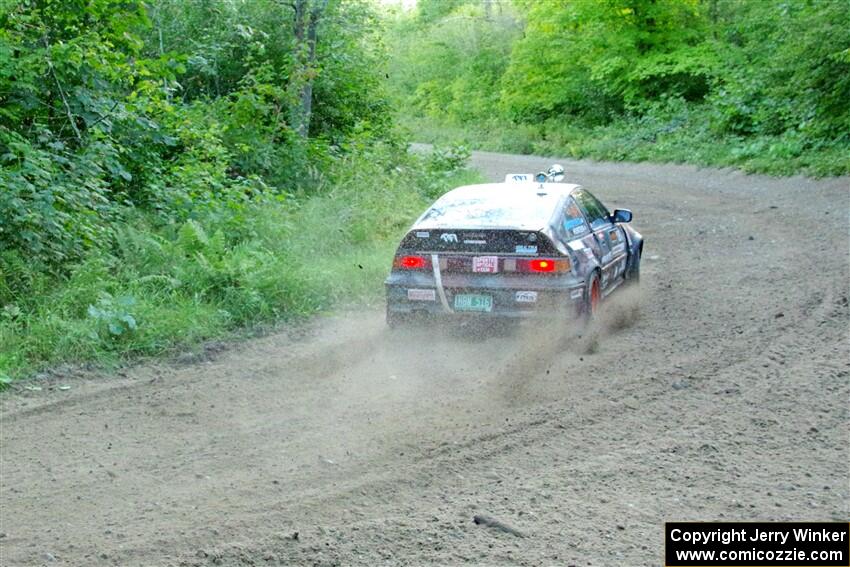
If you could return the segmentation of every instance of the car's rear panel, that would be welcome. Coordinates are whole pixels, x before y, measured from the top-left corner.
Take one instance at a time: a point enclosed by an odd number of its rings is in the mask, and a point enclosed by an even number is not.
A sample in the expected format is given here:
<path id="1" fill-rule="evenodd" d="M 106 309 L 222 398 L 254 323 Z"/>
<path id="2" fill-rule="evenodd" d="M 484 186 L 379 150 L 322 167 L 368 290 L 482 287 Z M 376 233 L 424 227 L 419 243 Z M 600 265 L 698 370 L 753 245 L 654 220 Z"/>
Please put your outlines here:
<path id="1" fill-rule="evenodd" d="M 582 287 L 571 269 L 569 255 L 559 251 L 543 232 L 519 230 L 414 230 L 404 238 L 396 256 L 396 264 L 387 281 L 388 310 L 399 313 L 422 312 L 433 314 L 461 313 L 482 316 L 522 317 L 536 315 L 549 315 L 575 310 L 575 304 L 581 300 Z"/>

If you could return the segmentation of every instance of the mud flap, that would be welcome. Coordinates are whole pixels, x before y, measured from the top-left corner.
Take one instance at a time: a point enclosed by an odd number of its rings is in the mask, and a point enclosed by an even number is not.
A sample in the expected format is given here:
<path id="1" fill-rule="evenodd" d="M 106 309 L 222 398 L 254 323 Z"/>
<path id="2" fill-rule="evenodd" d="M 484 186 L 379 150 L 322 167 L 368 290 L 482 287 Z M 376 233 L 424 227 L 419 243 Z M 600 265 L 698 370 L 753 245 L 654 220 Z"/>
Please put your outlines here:
<path id="1" fill-rule="evenodd" d="M 442 282 L 438 254 L 431 254 L 431 261 L 437 292 L 444 310 L 449 313 L 453 313 L 453 309 L 449 305 Z"/>

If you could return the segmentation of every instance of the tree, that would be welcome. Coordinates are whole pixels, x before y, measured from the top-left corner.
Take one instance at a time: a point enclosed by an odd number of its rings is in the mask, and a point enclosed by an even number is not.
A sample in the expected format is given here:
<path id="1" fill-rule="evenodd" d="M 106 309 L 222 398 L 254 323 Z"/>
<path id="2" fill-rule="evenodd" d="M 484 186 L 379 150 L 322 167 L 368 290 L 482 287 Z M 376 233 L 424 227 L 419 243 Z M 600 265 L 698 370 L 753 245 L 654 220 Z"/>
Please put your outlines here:
<path id="1" fill-rule="evenodd" d="M 313 83 L 318 71 L 317 56 L 318 29 L 320 20 L 327 7 L 328 0 L 295 0 L 290 5 L 293 11 L 293 31 L 295 39 L 295 64 L 290 79 L 290 89 L 296 102 L 292 106 L 292 124 L 297 132 L 304 138 L 308 136 L 312 111 L 313 97 Z"/>
<path id="2" fill-rule="evenodd" d="M 525 36 L 516 43 L 503 85 L 503 101 L 508 112 L 516 118 L 544 118 L 562 113 L 579 114 L 595 114 L 603 118 L 631 106 L 669 96 L 678 96 L 690 100 L 700 100 L 707 94 L 709 82 L 715 66 L 713 54 L 703 43 L 709 32 L 705 6 L 696 0 L 576 0 L 567 3 L 554 0 L 524 0 L 520 3 L 527 11 L 527 24 Z"/>

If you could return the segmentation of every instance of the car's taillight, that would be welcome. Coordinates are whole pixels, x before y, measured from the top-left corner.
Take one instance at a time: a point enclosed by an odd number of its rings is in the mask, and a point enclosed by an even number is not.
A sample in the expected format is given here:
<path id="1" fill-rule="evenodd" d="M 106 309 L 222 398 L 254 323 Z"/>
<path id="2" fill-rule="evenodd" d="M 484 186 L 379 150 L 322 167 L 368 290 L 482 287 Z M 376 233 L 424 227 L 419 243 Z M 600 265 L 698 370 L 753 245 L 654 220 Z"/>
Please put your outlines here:
<path id="1" fill-rule="evenodd" d="M 570 264 L 569 259 L 558 259 L 536 258 L 535 259 L 517 260 L 516 267 L 518 272 L 537 273 L 560 273 L 570 271 Z"/>
<path id="2" fill-rule="evenodd" d="M 555 263 L 553 260 L 541 259 L 536 259 L 529 262 L 529 267 L 531 271 L 540 272 L 551 272 L 555 271 Z"/>
<path id="3" fill-rule="evenodd" d="M 396 256 L 394 260 L 393 267 L 398 269 L 409 270 L 422 270 L 431 268 L 431 263 L 430 258 L 426 256 L 408 255 L 401 256 Z"/>

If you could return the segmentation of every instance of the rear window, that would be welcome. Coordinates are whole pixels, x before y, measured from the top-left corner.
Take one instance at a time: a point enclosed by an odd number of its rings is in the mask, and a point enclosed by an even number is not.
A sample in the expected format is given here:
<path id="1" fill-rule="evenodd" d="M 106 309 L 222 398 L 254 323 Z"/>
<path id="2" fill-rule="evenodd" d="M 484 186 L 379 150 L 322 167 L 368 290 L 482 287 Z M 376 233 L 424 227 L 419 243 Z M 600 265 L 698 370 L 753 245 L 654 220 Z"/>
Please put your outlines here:
<path id="1" fill-rule="evenodd" d="M 422 218 L 420 222 L 431 221 L 437 225 L 445 227 L 449 226 L 512 227 L 526 226 L 536 221 L 541 225 L 537 228 L 542 228 L 549 219 L 551 215 L 553 205 L 551 200 L 543 198 L 531 198 L 519 200 L 512 196 L 502 198 L 490 196 L 486 198 L 469 198 L 458 200 L 442 205 L 438 201 Z"/>
<path id="2" fill-rule="evenodd" d="M 532 231 L 493 229 L 459 230 L 454 229 L 420 230 L 414 229 L 403 239 L 399 249 L 405 251 L 517 254 L 528 255 L 557 253 L 550 240 L 544 234 Z"/>

